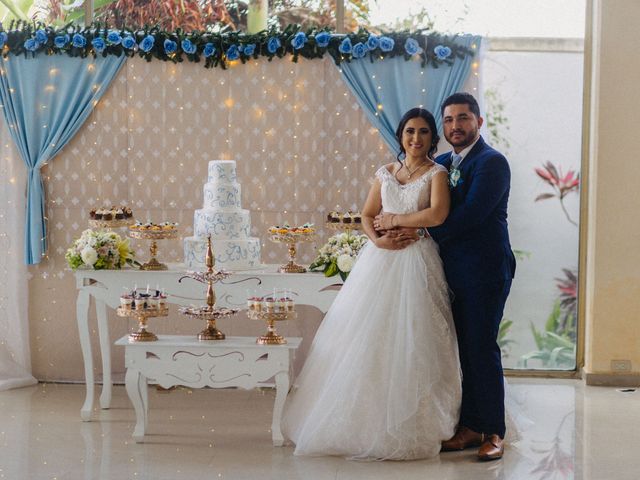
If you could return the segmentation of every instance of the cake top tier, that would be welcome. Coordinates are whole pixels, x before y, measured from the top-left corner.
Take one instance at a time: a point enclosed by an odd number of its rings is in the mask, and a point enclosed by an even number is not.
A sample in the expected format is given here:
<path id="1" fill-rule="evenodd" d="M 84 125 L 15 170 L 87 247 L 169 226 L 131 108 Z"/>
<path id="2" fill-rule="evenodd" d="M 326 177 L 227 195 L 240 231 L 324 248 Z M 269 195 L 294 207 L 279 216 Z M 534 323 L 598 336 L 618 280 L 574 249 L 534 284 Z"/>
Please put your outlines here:
<path id="1" fill-rule="evenodd" d="M 237 182 L 236 164 L 235 160 L 211 160 L 208 165 L 208 182 Z"/>

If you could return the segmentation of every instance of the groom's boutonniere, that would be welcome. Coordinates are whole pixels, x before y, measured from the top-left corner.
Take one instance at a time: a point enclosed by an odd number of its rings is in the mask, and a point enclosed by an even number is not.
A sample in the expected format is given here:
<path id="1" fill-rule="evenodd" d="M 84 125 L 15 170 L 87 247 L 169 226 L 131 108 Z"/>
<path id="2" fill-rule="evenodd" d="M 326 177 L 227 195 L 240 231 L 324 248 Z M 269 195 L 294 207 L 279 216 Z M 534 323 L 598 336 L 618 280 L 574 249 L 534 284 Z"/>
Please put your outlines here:
<path id="1" fill-rule="evenodd" d="M 454 168 L 452 167 L 449 172 L 449 184 L 452 189 L 456 187 L 459 183 L 463 183 L 463 179 L 461 179 L 461 174 L 459 169 L 458 168 Z"/>

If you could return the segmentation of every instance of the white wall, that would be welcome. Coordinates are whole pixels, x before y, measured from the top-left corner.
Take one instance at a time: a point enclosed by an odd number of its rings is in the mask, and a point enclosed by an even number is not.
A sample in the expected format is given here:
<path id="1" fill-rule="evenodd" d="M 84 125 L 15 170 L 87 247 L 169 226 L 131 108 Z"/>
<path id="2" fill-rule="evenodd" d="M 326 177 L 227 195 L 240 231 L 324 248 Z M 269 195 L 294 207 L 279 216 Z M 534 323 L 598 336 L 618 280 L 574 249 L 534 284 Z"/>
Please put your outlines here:
<path id="1" fill-rule="evenodd" d="M 509 208 L 509 228 L 513 249 L 531 252 L 529 259 L 518 262 L 516 276 L 504 316 L 514 322 L 510 336 L 516 342 L 504 364 L 508 367 L 515 367 L 519 356 L 536 348 L 530 328 L 531 322 L 542 331 L 558 294 L 555 278 L 563 277 L 562 268 L 578 268 L 578 228 L 568 222 L 556 198 L 534 202 L 538 195 L 552 190 L 535 173 L 534 168 L 548 161 L 562 167 L 565 172 L 569 169 L 579 170 L 581 158 L 582 82 L 583 53 L 558 51 L 488 51 L 482 67 L 482 81 L 484 90 L 496 88 L 505 104 L 504 112 L 510 128 L 502 132 L 511 144 L 506 153 L 512 172 L 511 194 Z M 564 200 L 573 221 L 579 221 L 579 194 L 573 193 Z"/>

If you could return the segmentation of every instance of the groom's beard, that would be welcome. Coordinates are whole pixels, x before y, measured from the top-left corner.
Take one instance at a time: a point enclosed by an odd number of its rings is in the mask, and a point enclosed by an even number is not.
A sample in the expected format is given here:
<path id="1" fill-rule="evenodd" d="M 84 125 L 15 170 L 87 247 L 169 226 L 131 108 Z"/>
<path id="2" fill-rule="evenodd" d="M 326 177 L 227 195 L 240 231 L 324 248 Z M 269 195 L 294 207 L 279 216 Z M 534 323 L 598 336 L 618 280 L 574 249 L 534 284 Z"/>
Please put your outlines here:
<path id="1" fill-rule="evenodd" d="M 455 148 L 461 150 L 472 144 L 478 136 L 478 129 L 474 129 L 474 130 L 467 132 L 460 130 L 456 130 L 452 131 L 448 134 L 449 135 L 445 134 L 446 141 Z M 455 133 L 459 133 L 461 135 L 454 136 Z"/>

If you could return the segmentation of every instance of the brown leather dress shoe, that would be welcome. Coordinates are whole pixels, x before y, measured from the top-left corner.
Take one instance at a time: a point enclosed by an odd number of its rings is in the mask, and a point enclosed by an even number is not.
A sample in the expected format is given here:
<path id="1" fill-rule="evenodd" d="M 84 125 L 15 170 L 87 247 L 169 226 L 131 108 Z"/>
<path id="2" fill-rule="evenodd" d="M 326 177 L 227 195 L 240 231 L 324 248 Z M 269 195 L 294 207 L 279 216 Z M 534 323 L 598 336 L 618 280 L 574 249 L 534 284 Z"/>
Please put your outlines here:
<path id="1" fill-rule="evenodd" d="M 442 442 L 441 451 L 452 451 L 463 450 L 468 448 L 480 446 L 483 442 L 485 436 L 481 433 L 476 432 L 466 427 L 462 426 L 458 428 L 458 429 L 455 435 L 450 439 Z"/>
<path id="2" fill-rule="evenodd" d="M 478 457 L 481 461 L 485 461 L 496 460 L 502 458 L 504 451 L 504 440 L 497 435 L 493 434 L 487 437 L 480 447 L 478 453 Z"/>

